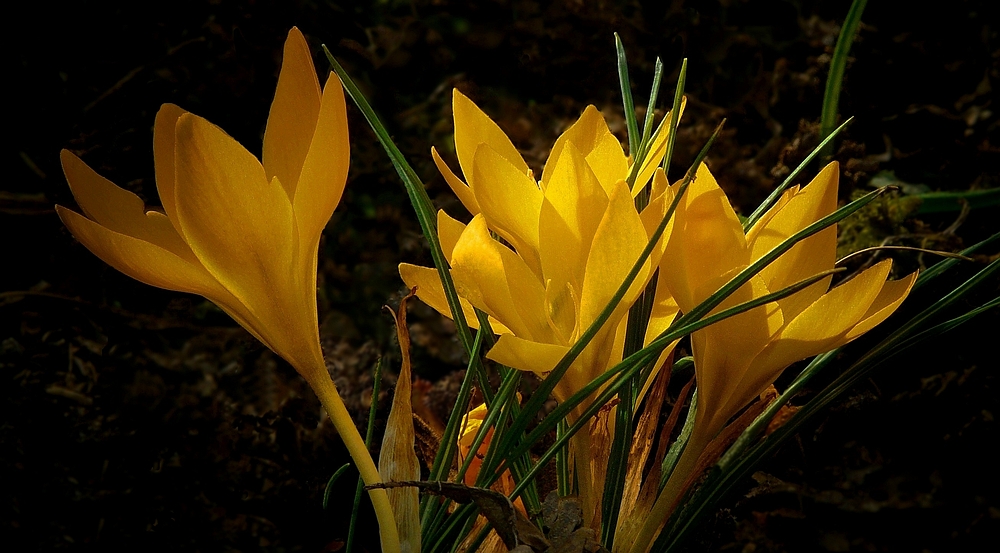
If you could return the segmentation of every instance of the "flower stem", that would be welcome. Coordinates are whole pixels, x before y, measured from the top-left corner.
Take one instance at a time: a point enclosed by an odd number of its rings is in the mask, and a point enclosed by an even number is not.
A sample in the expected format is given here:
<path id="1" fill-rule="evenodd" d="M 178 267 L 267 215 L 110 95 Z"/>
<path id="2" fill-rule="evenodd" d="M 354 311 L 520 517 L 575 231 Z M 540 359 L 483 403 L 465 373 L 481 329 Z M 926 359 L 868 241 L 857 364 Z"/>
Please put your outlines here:
<path id="1" fill-rule="evenodd" d="M 710 440 L 705 439 L 706 434 L 696 428 L 668 480 L 651 509 L 637 535 L 630 553 L 640 553 L 648 551 L 654 539 L 673 511 L 686 490 L 684 486 L 688 481 L 692 471 L 696 468 L 698 460 Z"/>
<path id="2" fill-rule="evenodd" d="M 364 482 L 367 486 L 383 482 L 362 438 L 338 393 L 335 385 L 324 368 L 322 374 L 309 382 L 314 391 L 317 395 L 346 446 L 359 471 Z M 378 521 L 382 551 L 399 551 L 400 546 L 395 518 L 386 493 L 384 489 L 373 489 L 368 491 Z"/>

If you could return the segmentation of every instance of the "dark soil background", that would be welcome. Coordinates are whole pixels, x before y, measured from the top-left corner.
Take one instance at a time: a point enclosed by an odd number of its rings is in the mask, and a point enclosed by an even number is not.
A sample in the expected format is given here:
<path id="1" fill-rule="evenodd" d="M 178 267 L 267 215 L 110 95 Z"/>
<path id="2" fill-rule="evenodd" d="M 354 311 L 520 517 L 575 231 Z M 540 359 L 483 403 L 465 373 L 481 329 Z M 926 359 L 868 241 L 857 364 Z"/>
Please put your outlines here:
<path id="1" fill-rule="evenodd" d="M 53 204 L 75 206 L 57 161 L 60 148 L 72 149 L 97 171 L 156 205 L 150 130 L 159 105 L 170 101 L 211 120 L 258 153 L 287 29 L 297 24 L 307 36 L 321 72 L 327 70 L 318 45 L 328 44 L 364 90 L 440 206 L 461 217 L 463 212 L 429 161 L 434 144 L 452 161 L 450 99 L 453 86 L 468 94 L 507 131 L 538 175 L 553 139 L 592 102 L 624 138 L 612 32 L 619 32 L 628 52 L 637 102 L 644 105 L 656 56 L 664 59 L 668 97 L 683 56 L 689 57 L 688 102 L 671 177 L 677 177 L 723 116 L 729 121 L 708 162 L 738 208 L 747 214 L 817 142 L 816 132 L 829 58 L 849 1 L 783 1 L 655 2 L 386 0 L 359 6 L 349 2 L 230 2 L 185 0 L 159 3 L 120 2 L 24 3 L 5 20 L 11 36 L 6 173 L 0 188 L 0 489 L 0 541 L 6 551 L 336 551 L 346 535 L 354 478 L 339 481 L 327 511 L 320 506 L 326 481 L 348 457 L 312 393 L 296 373 L 210 304 L 198 297 L 154 289 L 117 273 L 76 243 L 54 215 Z M 968 326 L 893 361 L 790 442 L 722 505 L 690 547 L 692 551 L 986 551 L 1000 543 L 1000 460 L 996 417 L 1000 412 L 996 346 L 1000 317 L 995 309 Z M 857 117 L 838 144 L 844 200 L 880 174 L 931 190 L 960 191 L 998 186 L 1000 142 L 994 87 L 1000 83 L 1000 10 L 996 1 L 954 1 L 928 9 L 870 1 L 847 73 L 840 112 Z M 331 372 L 361 425 L 372 398 L 370 369 L 385 354 L 389 392 L 398 358 L 391 320 L 380 307 L 398 302 L 402 287 L 394 267 L 400 261 L 430 263 L 402 187 L 366 124 L 351 106 L 353 164 L 345 197 L 328 225 L 320 265 L 322 335 Z M 885 201 L 844 233 L 851 247 L 880 241 L 955 250 L 997 232 L 1000 209 L 908 215 Z M 427 384 L 430 409 L 443 417 L 464 360 L 447 321 L 419 304 L 410 311 L 416 373 Z M 945 283 L 913 296 L 911 310 L 935 300 L 986 261 L 983 256 Z M 933 257 L 896 256 L 905 272 L 934 262 Z M 365 518 L 361 537 L 373 548 L 372 518 Z M 997 295 L 993 281 L 969 305 Z M 384 418 L 389 394 L 377 398 Z"/>

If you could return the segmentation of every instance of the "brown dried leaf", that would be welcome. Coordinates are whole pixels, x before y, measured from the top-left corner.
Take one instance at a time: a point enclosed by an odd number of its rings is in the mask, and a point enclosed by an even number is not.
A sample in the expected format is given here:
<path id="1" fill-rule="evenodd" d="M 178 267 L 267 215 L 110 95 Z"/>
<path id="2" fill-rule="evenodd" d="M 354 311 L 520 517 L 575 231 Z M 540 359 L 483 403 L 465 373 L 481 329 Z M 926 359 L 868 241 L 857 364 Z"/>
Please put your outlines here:
<path id="1" fill-rule="evenodd" d="M 391 409 L 387 421 L 379 462 L 379 473 L 384 481 L 410 481 L 420 479 L 420 466 L 414 448 L 415 439 L 414 422 L 411 401 L 411 371 L 409 355 L 410 344 L 406 322 L 406 303 L 414 294 L 415 290 L 411 290 L 401 301 L 395 317 L 398 339 L 401 351 L 402 362 Z M 405 488 L 387 490 L 396 521 L 402 553 L 416 553 L 420 551 L 419 495 L 416 489 Z"/>

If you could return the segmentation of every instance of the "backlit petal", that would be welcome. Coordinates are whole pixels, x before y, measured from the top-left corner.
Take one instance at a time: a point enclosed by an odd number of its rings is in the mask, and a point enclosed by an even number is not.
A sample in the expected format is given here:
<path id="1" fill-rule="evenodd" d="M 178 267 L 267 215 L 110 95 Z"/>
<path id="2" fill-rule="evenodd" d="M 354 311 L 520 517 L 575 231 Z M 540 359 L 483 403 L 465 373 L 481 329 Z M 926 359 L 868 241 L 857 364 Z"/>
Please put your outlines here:
<path id="1" fill-rule="evenodd" d="M 289 32 L 284 45 L 283 58 L 275 95 L 270 108 L 267 125 L 264 135 L 262 160 L 268 182 L 276 175 L 287 192 L 288 198 L 293 198 L 303 165 L 310 148 L 320 111 L 321 95 L 318 79 L 309 48 L 301 32 L 294 26 Z"/>
<path id="2" fill-rule="evenodd" d="M 662 132 L 653 138 L 652 146 L 644 159 L 641 167 L 633 186 L 633 196 L 637 195 L 653 175 L 654 170 L 660 165 L 666 153 L 667 145 L 670 134 L 669 118 L 672 116 L 669 110 L 663 120 L 668 122 L 662 128 Z M 684 108 L 686 104 L 686 97 L 682 98 L 678 122 L 683 114 Z"/>
<path id="3" fill-rule="evenodd" d="M 434 267 L 424 267 L 401 263 L 399 267 L 399 272 L 403 281 L 408 288 L 417 287 L 417 297 L 426 304 L 448 318 L 453 318 L 437 271 Z M 478 319 L 475 314 L 473 306 L 463 298 L 459 298 L 468 326 L 474 329 L 479 329 Z M 498 334 L 511 333 L 508 329 L 491 316 L 490 321 L 493 331 Z"/>
<path id="4" fill-rule="evenodd" d="M 542 181 L 547 187 L 551 179 L 553 171 L 563 153 L 563 149 L 568 143 L 572 143 L 585 158 L 592 153 L 607 136 L 613 136 L 599 110 L 594 105 L 589 105 L 577 120 L 560 135 L 554 143 L 550 152 L 549 157 L 542 174 Z M 617 174 L 615 178 L 615 182 L 619 179 L 624 178 L 624 174 Z M 621 160 L 625 162 L 624 153 Z"/>
<path id="5" fill-rule="evenodd" d="M 292 202 L 301 247 L 300 254 L 305 259 L 310 258 L 315 259 L 320 236 L 341 198 L 347 178 L 350 154 L 345 97 L 339 77 L 331 72 L 324 87 L 321 104 L 311 143 L 304 161 Z M 316 271 L 314 266 L 309 273 L 315 275 Z M 278 180 L 283 182 L 281 175 Z"/>
<path id="6" fill-rule="evenodd" d="M 474 103 L 457 89 L 453 91 L 453 110 L 455 125 L 454 135 L 456 151 L 463 173 L 475 190 L 477 182 L 473 174 L 473 162 L 479 145 L 485 143 L 523 175 L 527 176 L 529 169 L 520 154 L 503 131 Z"/>
<path id="7" fill-rule="evenodd" d="M 481 309 L 498 320 L 518 335 L 527 338 L 532 338 L 531 328 L 537 329 L 538 325 L 523 321 L 518 308 L 515 304 L 506 271 L 511 267 L 517 267 L 516 255 L 491 237 L 483 215 L 477 215 L 470 223 L 454 248 L 452 259 L 452 273 L 458 293 L 469 300 L 471 304 Z M 533 307 L 540 310 L 542 303 L 540 302 Z M 540 295 L 544 299 L 544 290 Z"/>
<path id="8" fill-rule="evenodd" d="M 661 223 L 673 199 L 673 191 L 669 186 L 662 168 L 658 168 L 655 172 L 653 178 L 653 185 L 651 189 L 651 200 L 640 215 L 647 237 L 651 238 L 657 228 Z M 676 214 L 667 223 L 661 236 L 658 248 L 651 253 L 651 258 L 655 265 L 659 263 L 673 229 Z"/>
<path id="9" fill-rule="evenodd" d="M 100 176 L 76 156 L 67 150 L 62 150 L 60 156 L 65 176 L 78 203 L 85 214 L 98 224 L 114 232 L 133 237 L 158 246 L 189 262 L 197 263 L 193 255 L 164 214 L 154 211 L 147 211 L 143 201 L 136 195 L 115 185 L 110 181 Z"/>
<path id="10" fill-rule="evenodd" d="M 571 283 L 578 291 L 582 285 L 585 264 L 594 235 L 607 207 L 608 199 L 585 159 L 572 142 L 567 142 L 551 174 L 545 190 L 538 221 L 539 231 L 539 251 L 543 274 L 546 280 L 552 280 L 562 290 L 565 283 Z"/>
<path id="11" fill-rule="evenodd" d="M 572 342 L 577 333 L 578 297 L 573 285 L 567 282 L 559 283 L 554 280 L 549 280 L 545 290 L 545 316 L 553 332 L 556 342 L 564 345 Z"/>
<path id="12" fill-rule="evenodd" d="M 726 196 L 709 171 L 703 163 L 680 202 L 674 215 L 673 229 L 664 254 L 660 279 L 666 277 L 668 286 L 683 312 L 689 311 L 701 301 L 707 298 L 729 279 L 723 277 L 735 267 L 742 267 L 748 265 L 749 257 L 742 227 Z"/>
<path id="13" fill-rule="evenodd" d="M 809 185 L 796 193 L 788 195 L 751 229 L 747 236 L 752 259 L 758 259 L 792 235 L 835 210 L 837 203 L 838 165 L 835 161 L 826 167 Z M 836 224 L 798 243 L 787 252 L 762 270 L 760 274 L 771 290 L 776 291 L 833 267 L 836 256 Z M 827 291 L 832 278 L 827 278 L 800 292 L 781 301 L 782 308 L 788 318 L 793 318 Z"/>
<path id="14" fill-rule="evenodd" d="M 783 325 L 782 313 L 777 304 L 773 302 L 718 322 L 693 334 L 692 340 L 699 391 L 699 405 L 704 397 L 707 410 L 704 416 L 713 421 L 712 430 L 717 430 L 713 425 L 723 423 L 745 405 L 756 394 L 743 389 L 739 384 L 740 379 L 757 355 L 779 331 Z M 711 312 L 716 313 L 752 299 L 766 295 L 769 291 L 761 278 L 755 276 L 748 283 L 737 290 Z M 727 281 L 743 268 L 736 268 L 724 277 Z"/>
<path id="15" fill-rule="evenodd" d="M 459 178 L 454 173 L 448 166 L 440 156 L 436 149 L 432 145 L 431 152 L 433 161 L 446 182 L 456 195 L 460 201 L 473 216 L 480 212 L 480 207 L 470 187 Z"/>
<path id="16" fill-rule="evenodd" d="M 859 323 L 847 332 L 835 347 L 842 345 L 867 332 L 883 321 L 895 311 L 907 296 L 916 280 L 918 274 L 915 272 L 896 281 L 887 281 Z"/>
<path id="17" fill-rule="evenodd" d="M 466 228 L 465 224 L 451 217 L 442 210 L 438 210 L 437 225 L 438 235 L 443 253 L 446 259 L 450 262 L 455 245 Z"/>
<path id="18" fill-rule="evenodd" d="M 608 207 L 595 235 L 587 261 L 580 302 L 580 326 L 585 327 L 592 323 L 604 309 L 623 282 L 648 241 L 642 222 L 635 210 L 631 194 L 624 181 L 620 181 L 609 200 Z M 640 272 L 617 309 L 625 310 L 640 292 L 651 275 L 650 265 L 647 260 L 645 269 Z M 617 322 L 612 320 L 609 326 Z"/>
<path id="19" fill-rule="evenodd" d="M 792 363 L 843 345 L 866 332 L 892 314 L 906 296 L 916 279 L 916 273 L 899 280 L 886 282 L 860 322 L 852 328 L 835 339 L 821 342 L 817 341 L 807 341 L 784 338 L 770 344 L 754 361 L 740 383 L 740 387 L 752 394 L 755 389 L 758 394 L 774 381 L 783 369 Z M 878 276 L 882 271 L 876 271 L 872 276 Z"/>
<path id="20" fill-rule="evenodd" d="M 618 181 L 627 178 L 628 164 L 620 143 L 616 137 L 609 133 L 601 137 L 591 152 L 584 152 L 588 163 L 606 193 L 610 195 Z"/>
<path id="21" fill-rule="evenodd" d="M 171 221 L 176 221 L 175 180 L 175 159 L 174 155 L 175 145 L 175 130 L 177 119 L 187 112 L 174 104 L 164 103 L 158 111 L 155 118 L 153 142 L 154 146 L 154 164 L 156 184 L 161 203 L 166 214 Z"/>
<path id="22" fill-rule="evenodd" d="M 884 286 L 891 267 L 891 260 L 884 260 L 867 269 L 850 280 L 835 287 L 807 308 L 797 317 L 789 322 L 779 335 L 783 341 L 801 341 L 813 343 L 812 352 L 798 358 L 802 358 L 830 349 L 829 344 L 834 343 L 849 330 L 855 327 L 868 312 Z"/>
<path id="23" fill-rule="evenodd" d="M 278 296 L 294 292 L 291 288 L 306 286 L 306 283 L 294 282 L 296 270 L 292 262 L 296 248 L 292 210 L 288 197 L 277 181 L 268 181 L 259 162 L 232 138 L 206 120 L 186 113 L 177 122 L 176 181 L 177 208 L 179 223 L 194 253 L 213 276 L 246 305 L 275 306 Z M 302 313 L 286 313 L 287 317 L 309 317 Z"/>
<path id="24" fill-rule="evenodd" d="M 516 369 L 533 372 L 542 375 L 552 370 L 569 349 L 565 346 L 531 341 L 510 334 L 500 336 L 496 344 L 487 354 L 487 358 L 502 364 Z"/>
<path id="25" fill-rule="evenodd" d="M 243 311 L 236 300 L 199 264 L 190 262 L 155 244 L 111 230 L 73 211 L 56 205 L 57 214 L 76 239 L 105 262 L 125 274 L 144 283 L 160 288 L 202 295 L 221 305 L 225 304 L 238 311 Z"/>
<path id="26" fill-rule="evenodd" d="M 534 181 L 511 164 L 488 144 L 481 144 L 476 152 L 473 171 L 476 184 L 474 188 L 475 194 L 489 227 L 511 243 L 528 262 L 537 259 L 539 234 L 538 223 L 543 194 Z"/>

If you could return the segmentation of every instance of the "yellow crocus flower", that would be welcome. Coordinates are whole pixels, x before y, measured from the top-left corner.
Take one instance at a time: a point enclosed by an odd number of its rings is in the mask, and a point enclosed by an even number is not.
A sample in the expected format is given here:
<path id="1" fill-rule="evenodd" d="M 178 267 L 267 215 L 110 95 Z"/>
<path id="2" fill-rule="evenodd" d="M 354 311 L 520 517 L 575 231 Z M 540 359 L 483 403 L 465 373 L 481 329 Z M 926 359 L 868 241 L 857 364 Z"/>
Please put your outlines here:
<path id="1" fill-rule="evenodd" d="M 503 131 L 468 98 L 455 89 L 453 100 L 456 151 L 468 184 L 457 177 L 432 148 L 432 154 L 446 181 L 474 217 L 468 226 L 439 211 L 437 230 L 471 326 L 478 325 L 470 307 L 474 306 L 487 313 L 500 340 L 486 357 L 515 368 L 543 375 L 552 369 L 584 330 L 595 320 L 622 282 L 659 223 L 672 196 L 663 173 L 656 168 L 665 151 L 666 133 L 659 135 L 632 188 L 637 191 L 652 179 L 652 201 L 641 214 L 637 212 L 626 181 L 631 163 L 597 109 L 590 105 L 576 122 L 556 140 L 539 182 Z M 556 397 L 563 400 L 612 365 L 613 351 L 621 352 L 619 322 L 652 275 L 663 248 L 657 248 L 613 316 L 556 388 Z M 417 296 L 446 316 L 451 316 L 435 269 L 401 263 L 400 274 L 408 286 L 418 286 Z M 651 339 L 672 321 L 678 309 L 661 285 L 648 335 Z M 500 236 L 510 247 L 492 237 Z"/>
<path id="2" fill-rule="evenodd" d="M 916 278 L 916 272 L 898 280 L 887 280 L 892 262 L 886 259 L 830 290 L 830 276 L 797 293 L 694 332 L 691 336 L 698 392 L 695 426 L 675 471 L 657 501 L 632 551 L 643 551 L 668 514 L 705 447 L 734 415 L 766 389 L 789 364 L 833 349 L 854 340 L 890 316 L 908 294 Z M 826 166 L 805 188 L 791 187 L 746 234 L 731 205 L 704 164 L 677 208 L 675 226 L 664 253 L 660 274 L 683 311 L 689 311 L 751 263 L 800 230 L 835 211 L 840 167 L 835 161 Z M 837 230 L 834 225 L 796 244 L 720 305 L 715 312 L 784 288 L 835 267 Z"/>
<path id="3" fill-rule="evenodd" d="M 147 209 L 141 199 L 100 176 L 66 149 L 61 152 L 63 170 L 83 214 L 56 205 L 60 218 L 78 240 L 99 257 L 123 273 L 152 286 L 201 295 L 209 299 L 290 364 L 308 381 L 323 403 L 368 485 L 381 482 L 376 468 L 327 370 L 319 341 L 316 296 L 317 255 L 321 233 L 341 198 L 349 168 L 349 149 L 345 99 L 340 80 L 331 72 L 322 91 L 307 43 L 298 28 L 292 28 L 285 43 L 283 61 L 264 136 L 262 162 L 220 128 L 172 104 L 164 104 L 155 117 L 153 145 L 156 183 L 163 209 Z M 395 526 L 384 490 L 370 491 L 379 519 L 383 545 L 388 551 L 399 545 Z"/>
<path id="4" fill-rule="evenodd" d="M 470 323 L 476 326 L 472 305 L 488 314 L 499 339 L 486 357 L 505 365 L 543 376 L 553 368 L 607 305 L 644 249 L 673 196 L 662 170 L 657 168 L 665 150 L 667 133 L 661 133 L 639 171 L 632 190 L 626 183 L 631 164 L 598 110 L 592 105 L 558 138 L 538 182 L 507 136 L 474 103 L 456 90 L 453 97 L 456 151 L 468 185 L 456 176 L 432 149 L 432 155 L 449 185 L 474 217 L 467 226 L 439 211 L 438 230 L 443 250 Z M 611 317 L 558 383 L 553 394 L 562 401 L 621 360 L 627 311 L 652 277 L 662 251 L 662 240 Z M 400 273 L 407 286 L 418 286 L 418 297 L 447 316 L 451 316 L 436 270 L 402 263 Z M 663 285 L 659 287 L 646 339 L 652 339 L 670 324 L 678 310 Z M 652 180 L 651 202 L 640 214 L 632 195 Z M 585 490 L 592 478 L 579 477 L 585 513 L 595 514 L 594 494 Z M 585 454 L 577 459 L 578 469 L 594 452 L 579 442 L 574 449 Z M 578 439 L 590 439 L 584 431 Z"/>

